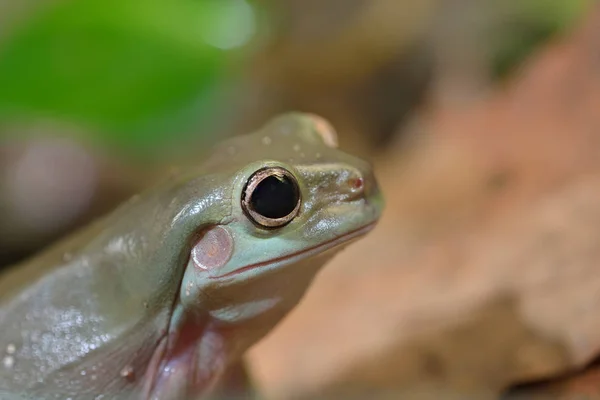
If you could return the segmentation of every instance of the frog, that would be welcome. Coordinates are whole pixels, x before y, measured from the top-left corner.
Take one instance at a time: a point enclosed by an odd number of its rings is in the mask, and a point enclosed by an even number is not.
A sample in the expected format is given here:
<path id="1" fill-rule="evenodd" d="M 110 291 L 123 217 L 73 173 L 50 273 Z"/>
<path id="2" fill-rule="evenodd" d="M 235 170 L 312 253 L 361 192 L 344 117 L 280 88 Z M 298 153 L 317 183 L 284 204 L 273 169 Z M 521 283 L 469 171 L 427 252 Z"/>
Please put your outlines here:
<path id="1" fill-rule="evenodd" d="M 378 223 L 385 203 L 370 163 L 340 150 L 337 132 L 326 119 L 311 113 L 289 112 L 271 118 L 253 132 L 234 136 L 216 145 L 205 159 L 183 168 L 121 204 L 116 209 L 0 275 L 0 391 L 4 399 L 69 400 L 92 399 L 195 400 L 213 397 L 228 370 L 242 362 L 247 350 L 268 335 L 299 304 L 321 269 L 340 251 L 368 234 Z"/>

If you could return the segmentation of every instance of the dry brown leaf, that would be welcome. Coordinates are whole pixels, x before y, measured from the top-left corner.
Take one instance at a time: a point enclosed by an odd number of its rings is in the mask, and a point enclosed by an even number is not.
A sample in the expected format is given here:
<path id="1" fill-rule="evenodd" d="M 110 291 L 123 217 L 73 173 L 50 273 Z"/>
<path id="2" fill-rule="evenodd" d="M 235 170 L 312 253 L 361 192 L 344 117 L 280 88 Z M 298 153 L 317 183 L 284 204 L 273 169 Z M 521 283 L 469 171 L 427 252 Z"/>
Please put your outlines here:
<path id="1" fill-rule="evenodd" d="M 429 135 L 411 150 L 381 162 L 379 171 L 389 207 L 380 225 L 370 236 L 342 253 L 321 275 L 301 306 L 269 337 L 255 348 L 251 357 L 257 378 L 267 394 L 279 398 L 372 389 L 409 391 L 431 386 L 454 392 L 494 396 L 513 383 L 546 377 L 582 366 L 600 353 L 600 273 L 600 112 L 600 70 L 597 56 L 600 49 L 600 7 L 582 28 L 535 57 L 510 88 L 469 109 L 436 110 L 425 128 Z"/>

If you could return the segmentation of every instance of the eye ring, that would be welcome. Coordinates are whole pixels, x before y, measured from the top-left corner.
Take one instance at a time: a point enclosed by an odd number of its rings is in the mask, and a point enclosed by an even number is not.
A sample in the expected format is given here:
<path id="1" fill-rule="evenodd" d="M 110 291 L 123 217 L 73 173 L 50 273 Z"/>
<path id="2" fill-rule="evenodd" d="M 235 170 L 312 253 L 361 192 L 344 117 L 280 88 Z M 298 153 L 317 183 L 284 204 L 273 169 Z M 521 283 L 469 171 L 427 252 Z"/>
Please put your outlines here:
<path id="1" fill-rule="evenodd" d="M 255 171 L 248 180 L 242 192 L 241 203 L 242 209 L 248 218 L 255 224 L 263 228 L 271 229 L 283 227 L 293 220 L 299 212 L 302 201 L 298 183 L 293 174 L 281 167 L 268 167 Z"/>

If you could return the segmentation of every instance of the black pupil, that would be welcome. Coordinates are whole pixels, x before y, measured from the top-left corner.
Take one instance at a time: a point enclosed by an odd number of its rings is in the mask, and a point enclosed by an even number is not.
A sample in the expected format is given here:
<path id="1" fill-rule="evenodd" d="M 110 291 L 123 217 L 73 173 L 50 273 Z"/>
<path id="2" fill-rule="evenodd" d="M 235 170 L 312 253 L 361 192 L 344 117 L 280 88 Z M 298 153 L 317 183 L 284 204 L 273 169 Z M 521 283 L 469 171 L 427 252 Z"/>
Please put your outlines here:
<path id="1" fill-rule="evenodd" d="M 274 176 L 269 176 L 261 181 L 255 188 L 251 195 L 250 203 L 253 210 L 264 217 L 273 219 L 285 217 L 293 211 L 299 201 L 299 195 L 296 184 L 289 178 L 285 176 L 278 177 Z"/>

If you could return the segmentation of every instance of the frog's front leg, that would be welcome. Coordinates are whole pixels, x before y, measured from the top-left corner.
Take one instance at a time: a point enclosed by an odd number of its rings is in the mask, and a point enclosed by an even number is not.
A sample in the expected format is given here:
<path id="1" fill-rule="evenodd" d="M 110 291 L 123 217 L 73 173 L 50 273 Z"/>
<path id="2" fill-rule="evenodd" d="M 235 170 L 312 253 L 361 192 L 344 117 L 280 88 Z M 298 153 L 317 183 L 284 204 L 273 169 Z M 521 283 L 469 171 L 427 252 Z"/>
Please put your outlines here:
<path id="1" fill-rule="evenodd" d="M 227 368 L 229 355 L 226 346 L 227 341 L 223 334 L 204 321 L 193 318 L 186 318 L 178 327 L 167 335 L 158 347 L 147 370 L 145 386 L 145 399 L 160 400 L 201 399 L 211 393 Z"/>

